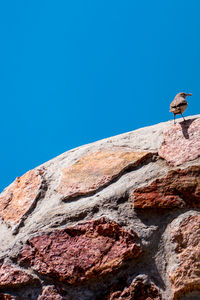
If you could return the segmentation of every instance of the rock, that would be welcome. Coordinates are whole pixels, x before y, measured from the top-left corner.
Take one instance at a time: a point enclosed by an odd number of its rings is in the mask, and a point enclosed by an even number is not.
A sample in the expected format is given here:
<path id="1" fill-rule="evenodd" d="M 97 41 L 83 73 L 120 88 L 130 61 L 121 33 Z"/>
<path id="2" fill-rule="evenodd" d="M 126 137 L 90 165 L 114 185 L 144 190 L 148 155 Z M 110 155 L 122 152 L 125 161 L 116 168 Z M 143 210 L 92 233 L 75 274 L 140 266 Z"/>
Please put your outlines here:
<path id="1" fill-rule="evenodd" d="M 131 284 L 130 286 L 126 288 L 122 291 L 118 291 L 111 293 L 107 299 L 108 300 L 130 300 L 134 299 L 141 300 L 160 300 L 162 299 L 160 294 L 158 290 L 154 284 L 150 283 L 145 283 L 142 279 L 138 278 L 136 278 Z"/>
<path id="2" fill-rule="evenodd" d="M 133 152 L 118 149 L 112 150 L 107 149 L 96 152 L 90 153 L 80 158 L 76 163 L 69 167 L 62 170 L 62 174 L 61 181 L 57 189 L 57 191 L 65 196 L 65 200 L 70 197 L 74 197 L 82 195 L 86 195 L 97 190 L 101 187 L 106 185 L 120 174 L 130 167 L 135 167 L 145 160 L 151 156 L 151 153 L 144 151 L 131 151 Z"/>
<path id="3" fill-rule="evenodd" d="M 175 245 L 175 250 L 178 259 L 176 268 L 170 272 L 170 278 L 172 283 L 173 289 L 173 298 L 174 300 L 178 299 L 185 294 L 195 291 L 200 291 L 200 218 L 200 214 L 186 217 L 182 220 L 180 224 L 173 229 L 171 233 L 171 240 Z"/>
<path id="4" fill-rule="evenodd" d="M 199 149 L 200 115 L 187 118 L 186 122 L 180 122 L 172 126 L 173 121 L 163 123 L 116 136 L 70 150 L 19 177 L 0 194 L 0 299 L 33 300 L 59 299 L 68 300 L 133 300 L 185 300 L 200 299 L 200 272 L 199 268 L 200 230 L 200 153 Z"/>
<path id="5" fill-rule="evenodd" d="M 166 177 L 157 179 L 147 186 L 142 187 L 137 189 L 131 194 L 131 198 L 134 203 L 134 208 L 179 208 L 183 207 L 194 208 L 200 208 L 200 165 L 198 166 L 192 166 L 185 169 L 180 169 L 169 171 Z"/>
<path id="6" fill-rule="evenodd" d="M 21 177 L 17 177 L 15 181 L 0 194 L 0 215 L 5 222 L 13 226 L 20 223 L 23 218 L 34 206 L 36 202 L 38 197 L 40 196 L 42 184 L 42 177 L 40 173 L 35 170 L 31 170 L 25 174 Z"/>
<path id="7" fill-rule="evenodd" d="M 158 152 L 160 156 L 166 160 L 170 165 L 175 166 L 181 165 L 185 162 L 193 160 L 200 156 L 200 119 L 198 118 L 190 119 L 184 122 L 178 123 L 168 128 L 164 133 L 164 137 L 163 142 Z"/>
<path id="8" fill-rule="evenodd" d="M 54 288 L 56 287 L 52 285 L 51 286 L 47 286 L 43 289 L 42 296 L 41 294 L 38 298 L 38 300 L 71 300 L 68 298 L 60 295 L 60 294 L 56 288 Z"/>
<path id="9" fill-rule="evenodd" d="M 28 241 L 28 245 L 24 248 L 20 256 L 21 263 L 26 263 L 41 275 L 47 275 L 60 281 L 72 284 L 86 280 L 104 274 L 110 273 L 120 268 L 127 259 L 136 258 L 141 254 L 141 248 L 137 241 L 137 235 L 133 232 L 130 233 L 126 231 L 116 223 L 106 221 L 104 217 L 100 219 L 88 222 L 61 230 L 56 230 L 47 234 L 42 234 L 33 238 Z"/>
<path id="10" fill-rule="evenodd" d="M 25 272 L 20 269 L 20 268 L 10 264 L 2 263 L 0 266 L 0 289 L 5 288 L 10 288 L 17 287 L 32 283 L 35 279 L 32 276 Z"/>

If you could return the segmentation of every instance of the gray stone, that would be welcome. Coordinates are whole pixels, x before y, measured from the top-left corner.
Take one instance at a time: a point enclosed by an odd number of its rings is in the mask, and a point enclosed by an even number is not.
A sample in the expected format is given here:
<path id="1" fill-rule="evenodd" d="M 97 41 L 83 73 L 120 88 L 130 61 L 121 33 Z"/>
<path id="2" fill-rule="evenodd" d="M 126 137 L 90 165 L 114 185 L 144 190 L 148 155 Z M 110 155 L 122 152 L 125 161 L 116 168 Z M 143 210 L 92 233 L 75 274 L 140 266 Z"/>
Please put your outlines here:
<path id="1" fill-rule="evenodd" d="M 168 165 L 168 161 L 158 156 L 158 151 L 163 141 L 163 132 L 173 125 L 173 121 L 169 121 L 109 138 L 68 151 L 34 169 L 42 174 L 46 187 L 38 198 L 35 205 L 21 222 L 19 227 L 15 230 L 7 225 L 2 218 L 0 222 L 0 258 L 3 262 L 5 258 L 37 277 L 41 286 L 27 286 L 24 295 L 32 294 L 31 299 L 37 299 L 35 295 L 42 295 L 42 288 L 51 284 L 58 286 L 57 294 L 62 294 L 63 299 L 83 299 L 87 300 L 100 299 L 108 299 L 109 290 L 115 292 L 118 288 L 123 290 L 139 275 L 145 275 L 148 279 L 157 289 L 164 299 L 179 299 L 174 297 L 172 285 L 168 273 L 172 272 L 178 265 L 176 251 L 170 239 L 172 228 L 178 228 L 181 221 L 188 215 L 198 215 L 198 209 L 185 209 L 179 208 L 172 210 L 162 209 L 135 210 L 130 196 L 136 188 L 147 186 L 157 179 L 166 176 L 170 170 L 174 170 L 178 167 Z M 61 284 L 56 278 L 43 277 L 25 264 L 20 264 L 20 254 L 31 238 L 46 233 L 75 226 L 80 223 L 101 218 L 102 217 L 117 223 L 129 232 L 134 231 L 138 236 L 142 248 L 143 254 L 136 259 L 122 264 L 122 268 L 112 274 L 107 274 L 98 278 L 75 287 Z M 136 164 L 130 164 L 104 185 L 100 186 L 89 193 L 67 198 L 58 190 L 64 168 L 69 168 L 91 153 L 114 150 L 128 153 L 145 151 L 150 154 L 146 159 Z M 184 169 L 190 166 L 200 166 L 200 157 L 193 160 L 184 162 L 177 168 Z M 191 299 L 198 292 L 194 290 L 190 296 L 181 295 L 182 299 Z M 20 297 L 23 295 L 23 288 L 19 287 L 15 294 Z M 200 118 L 200 115 L 185 118 L 190 121 L 195 118 Z M 124 286 L 120 286 L 119 281 L 123 281 Z M 182 122 L 182 118 L 176 121 Z M 95 172 L 94 176 L 99 176 Z M 26 300 L 28 296 L 24 296 Z"/>

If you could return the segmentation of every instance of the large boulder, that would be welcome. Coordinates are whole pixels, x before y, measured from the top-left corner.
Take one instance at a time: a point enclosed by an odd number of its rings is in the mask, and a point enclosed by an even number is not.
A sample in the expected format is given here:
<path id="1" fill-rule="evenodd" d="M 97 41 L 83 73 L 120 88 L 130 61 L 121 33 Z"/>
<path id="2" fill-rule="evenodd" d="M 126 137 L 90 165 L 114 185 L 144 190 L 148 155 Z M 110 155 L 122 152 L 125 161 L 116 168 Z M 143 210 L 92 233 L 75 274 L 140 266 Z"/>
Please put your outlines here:
<path id="1" fill-rule="evenodd" d="M 84 300 L 151 300 L 200 299 L 200 115 L 186 118 L 184 123 L 180 118 L 175 125 L 170 121 L 109 138 L 71 150 L 34 169 L 19 177 L 0 194 L 0 299 L 25 299 L 42 300 L 49 299 Z"/>

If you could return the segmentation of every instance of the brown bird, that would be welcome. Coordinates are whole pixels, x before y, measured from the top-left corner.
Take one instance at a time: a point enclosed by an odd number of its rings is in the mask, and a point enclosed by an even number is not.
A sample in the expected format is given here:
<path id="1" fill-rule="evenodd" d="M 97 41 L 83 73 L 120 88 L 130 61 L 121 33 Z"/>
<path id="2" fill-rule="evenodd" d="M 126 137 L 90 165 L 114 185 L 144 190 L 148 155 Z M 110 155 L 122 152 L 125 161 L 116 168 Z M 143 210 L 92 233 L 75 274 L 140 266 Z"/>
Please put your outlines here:
<path id="1" fill-rule="evenodd" d="M 179 93 L 175 96 L 175 97 L 173 101 L 171 102 L 170 107 L 170 112 L 173 112 L 174 116 L 174 125 L 175 123 L 175 117 L 177 114 L 181 114 L 182 118 L 183 117 L 184 121 L 186 120 L 184 118 L 182 114 L 186 109 L 188 105 L 188 103 L 185 98 L 188 96 L 192 96 L 192 94 L 187 94 L 183 92 Z"/>

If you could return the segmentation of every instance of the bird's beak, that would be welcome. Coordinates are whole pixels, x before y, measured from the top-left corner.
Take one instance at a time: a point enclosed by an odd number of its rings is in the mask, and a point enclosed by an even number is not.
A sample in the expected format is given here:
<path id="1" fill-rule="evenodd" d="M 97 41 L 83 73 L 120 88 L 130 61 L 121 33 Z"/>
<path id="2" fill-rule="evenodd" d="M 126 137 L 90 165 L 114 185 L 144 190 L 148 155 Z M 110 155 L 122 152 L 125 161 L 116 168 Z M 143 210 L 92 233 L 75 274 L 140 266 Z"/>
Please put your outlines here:
<path id="1" fill-rule="evenodd" d="M 186 96 L 192 96 L 192 94 L 186 94 Z"/>

